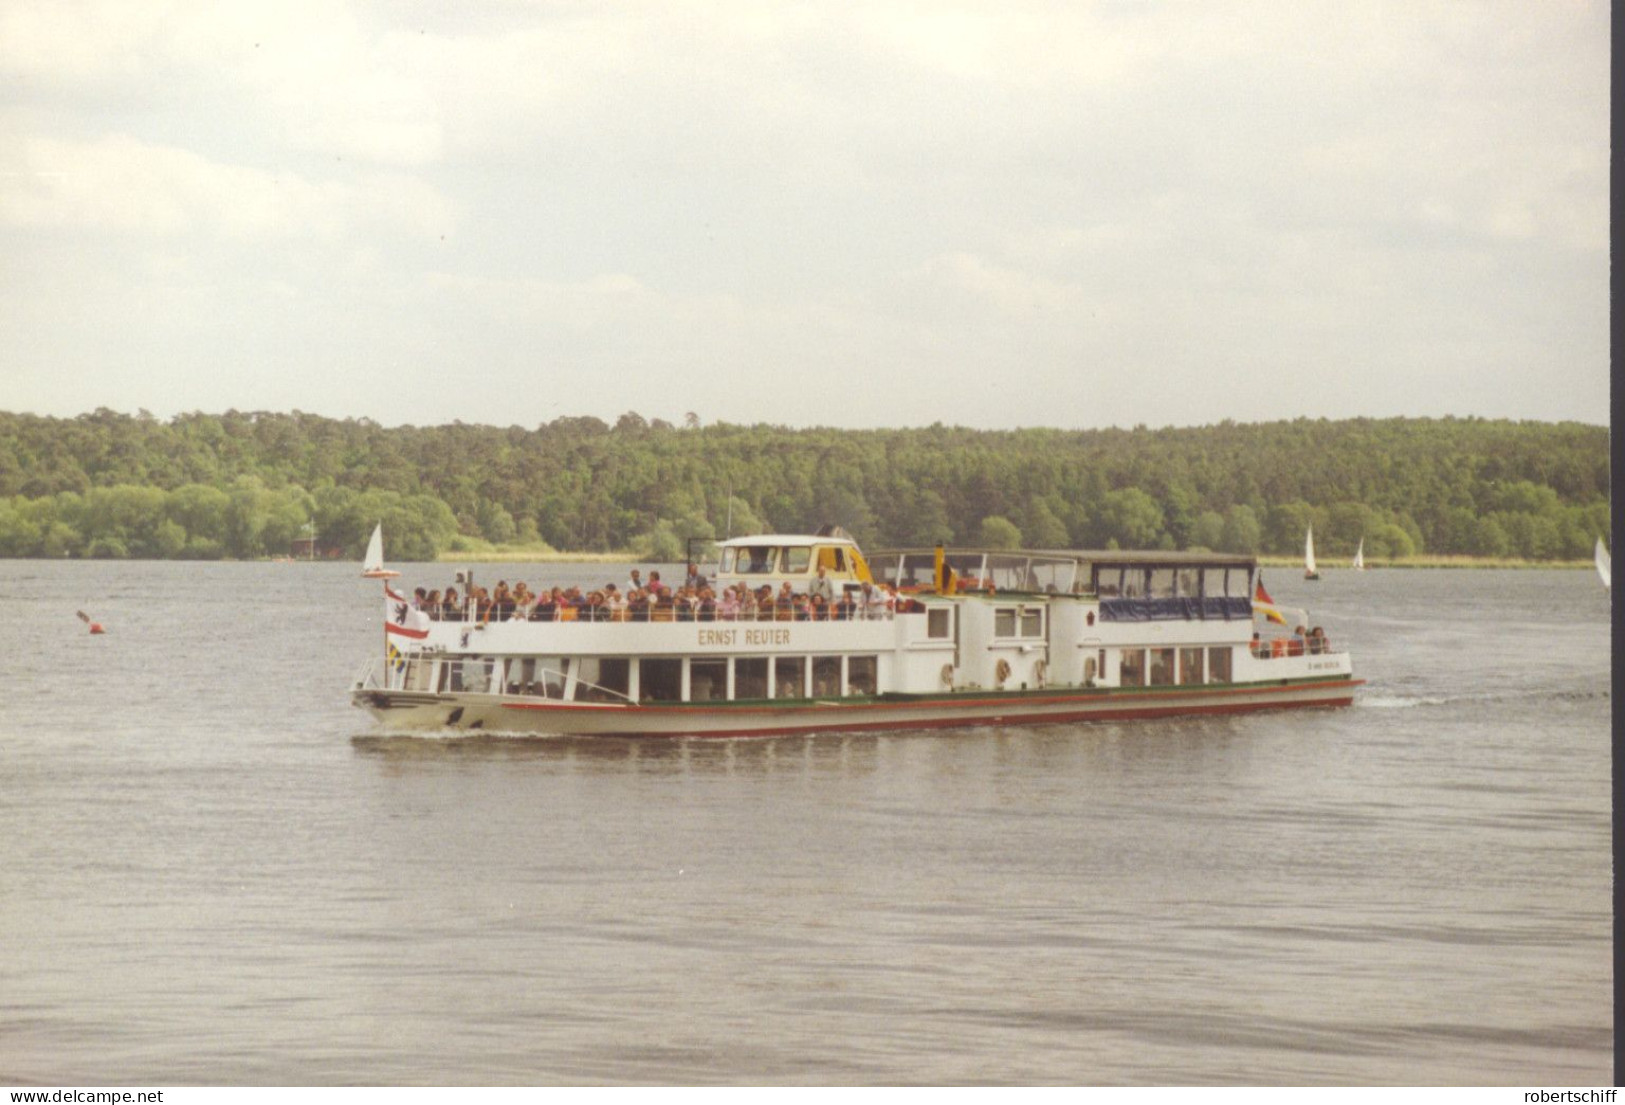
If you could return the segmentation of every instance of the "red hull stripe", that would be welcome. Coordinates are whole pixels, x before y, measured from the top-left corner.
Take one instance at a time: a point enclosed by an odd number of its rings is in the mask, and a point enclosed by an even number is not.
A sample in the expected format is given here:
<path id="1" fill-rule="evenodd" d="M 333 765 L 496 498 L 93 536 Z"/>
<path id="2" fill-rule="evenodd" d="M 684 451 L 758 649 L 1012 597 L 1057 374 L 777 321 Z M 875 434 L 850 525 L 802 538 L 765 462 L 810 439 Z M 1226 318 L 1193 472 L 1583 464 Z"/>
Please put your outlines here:
<path id="1" fill-rule="evenodd" d="M 1271 701 L 1190 706 L 1172 706 L 1085 711 L 1016 717 L 997 715 L 972 715 L 910 721 L 902 719 L 874 722 L 838 722 L 816 726 L 741 728 L 737 729 L 684 732 L 601 732 L 587 735 L 602 737 L 737 737 L 805 735 L 814 732 L 861 732 L 927 729 L 965 728 L 1002 724 L 1017 726 L 1053 724 L 1081 721 L 1085 722 L 1152 719 L 1185 716 L 1238 714 L 1271 710 L 1350 707 L 1354 698 L 1350 696 L 1290 702 Z"/>
<path id="2" fill-rule="evenodd" d="M 385 621 L 386 632 L 421 641 L 429 636 L 429 631 L 409 628 Z"/>
<path id="3" fill-rule="evenodd" d="M 1108 696 L 1061 695 L 1041 698 L 940 698 L 912 701 L 808 704 L 792 706 L 735 707 L 724 703 L 691 703 L 651 706 L 612 703 L 588 704 L 553 702 L 502 703 L 505 709 L 541 711 L 570 711 L 680 714 L 694 711 L 725 710 L 729 716 L 769 715 L 774 716 L 816 714 L 822 718 L 863 711 L 985 707 L 999 714 L 1028 707 L 1100 701 Z M 1278 694 L 1359 687 L 1366 681 L 1353 679 L 1322 682 L 1175 692 L 1132 692 L 1134 703 L 1177 701 L 1199 695 Z M 1150 706 L 1130 708 L 1132 716 L 1153 716 L 1150 711 L 1189 712 L 1255 708 L 1252 703 L 1231 707 Z M 1088 711 L 1086 717 L 1108 716 L 1105 712 Z"/>

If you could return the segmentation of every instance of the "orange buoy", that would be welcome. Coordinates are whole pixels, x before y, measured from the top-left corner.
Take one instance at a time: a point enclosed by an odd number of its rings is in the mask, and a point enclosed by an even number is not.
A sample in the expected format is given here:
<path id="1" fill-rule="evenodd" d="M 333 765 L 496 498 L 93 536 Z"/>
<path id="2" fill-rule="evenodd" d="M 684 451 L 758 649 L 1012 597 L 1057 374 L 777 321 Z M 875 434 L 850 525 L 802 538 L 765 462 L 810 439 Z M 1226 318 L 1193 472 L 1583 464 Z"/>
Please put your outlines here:
<path id="1" fill-rule="evenodd" d="M 105 629 L 100 623 L 92 622 L 89 627 L 90 634 L 95 635 L 100 635 L 105 633 Z"/>

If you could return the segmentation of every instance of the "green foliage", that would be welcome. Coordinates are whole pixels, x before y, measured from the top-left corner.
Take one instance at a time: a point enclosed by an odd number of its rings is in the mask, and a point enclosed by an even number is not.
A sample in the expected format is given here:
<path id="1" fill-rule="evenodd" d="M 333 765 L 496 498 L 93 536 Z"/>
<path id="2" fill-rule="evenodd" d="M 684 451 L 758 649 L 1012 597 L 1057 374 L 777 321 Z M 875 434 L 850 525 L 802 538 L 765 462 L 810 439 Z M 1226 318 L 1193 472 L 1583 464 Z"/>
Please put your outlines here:
<path id="1" fill-rule="evenodd" d="M 1023 544 L 1021 531 L 1008 519 L 995 515 L 983 519 L 978 530 L 978 544 L 992 549 L 1019 549 Z"/>
<path id="2" fill-rule="evenodd" d="M 560 418 L 534 429 L 465 425 L 385 428 L 367 419 L 334 420 L 301 413 L 184 414 L 167 422 L 102 410 L 68 420 L 0 412 L 0 556 L 252 557 L 282 554 L 312 525 L 324 550 L 358 558 L 374 525 L 384 523 L 389 559 L 429 558 L 457 537 L 534 541 L 573 551 L 656 548 L 681 560 L 684 539 L 841 524 L 867 547 L 979 542 L 985 521 L 1004 519 L 1031 547 L 1209 547 L 1244 553 L 1296 554 L 1311 523 L 1322 558 L 1348 557 L 1362 538 L 1372 556 L 1414 552 L 1581 558 L 1609 527 L 1608 434 L 1606 427 L 1460 419 L 1317 420 L 1177 429 L 976 431 L 955 427 L 861 431 L 664 422 L 628 412 L 611 425 L 592 417 Z"/>

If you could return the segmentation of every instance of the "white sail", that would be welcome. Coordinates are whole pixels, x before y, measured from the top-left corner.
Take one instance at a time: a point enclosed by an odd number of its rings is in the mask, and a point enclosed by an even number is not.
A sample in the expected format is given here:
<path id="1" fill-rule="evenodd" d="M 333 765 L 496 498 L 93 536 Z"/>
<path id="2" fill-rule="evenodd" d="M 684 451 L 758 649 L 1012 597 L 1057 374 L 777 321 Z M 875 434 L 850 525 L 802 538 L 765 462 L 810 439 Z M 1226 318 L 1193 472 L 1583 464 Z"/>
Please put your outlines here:
<path id="1" fill-rule="evenodd" d="M 1305 557 L 1305 575 L 1310 578 L 1318 576 L 1314 551 L 1312 526 L 1309 526 L 1306 536 Z"/>
<path id="2" fill-rule="evenodd" d="M 362 576 L 366 578 L 395 578 L 400 573 L 383 568 L 383 558 L 381 524 L 375 527 L 368 544 L 363 564 Z"/>
<path id="3" fill-rule="evenodd" d="M 1600 536 L 1595 544 L 1595 559 L 1596 569 L 1605 587 L 1611 590 L 1611 558 Z"/>
<path id="4" fill-rule="evenodd" d="M 1359 542 L 1357 549 L 1352 562 L 1352 568 L 1356 570 L 1364 570 L 1365 566 L 1363 558 L 1363 536 Z"/>

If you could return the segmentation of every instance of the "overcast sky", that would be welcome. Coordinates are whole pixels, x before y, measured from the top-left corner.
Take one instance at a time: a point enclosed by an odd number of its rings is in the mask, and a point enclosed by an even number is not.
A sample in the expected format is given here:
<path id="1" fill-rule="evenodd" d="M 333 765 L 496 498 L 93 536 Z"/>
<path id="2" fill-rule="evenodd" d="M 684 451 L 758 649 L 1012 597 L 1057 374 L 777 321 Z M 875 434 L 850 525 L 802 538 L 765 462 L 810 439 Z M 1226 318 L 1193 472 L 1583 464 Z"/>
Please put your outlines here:
<path id="1" fill-rule="evenodd" d="M 1458 415 L 1608 422 L 1609 10 L 1605 3 L 1554 2 L 913 3 L 363 2 L 0 2 L 0 409 L 66 416 L 86 411 L 295 410 L 397 423 L 538 424 L 566 414 L 850 426 L 1156 426 L 1323 416 Z"/>

